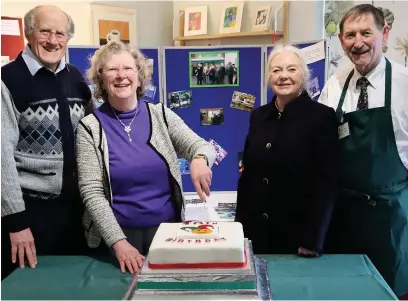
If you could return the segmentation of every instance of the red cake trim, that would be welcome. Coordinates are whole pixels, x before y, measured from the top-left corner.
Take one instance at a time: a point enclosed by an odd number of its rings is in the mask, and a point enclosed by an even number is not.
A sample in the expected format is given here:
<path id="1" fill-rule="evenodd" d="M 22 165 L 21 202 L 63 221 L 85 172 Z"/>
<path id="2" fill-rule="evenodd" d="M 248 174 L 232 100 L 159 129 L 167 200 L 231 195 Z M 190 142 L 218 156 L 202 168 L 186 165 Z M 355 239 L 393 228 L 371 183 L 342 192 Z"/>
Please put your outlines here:
<path id="1" fill-rule="evenodd" d="M 243 262 L 219 263 L 183 263 L 161 264 L 155 264 L 148 262 L 148 267 L 152 269 L 201 269 L 222 268 L 244 268 L 247 264 L 247 256 L 246 251 L 244 251 L 244 255 L 245 261 Z"/>

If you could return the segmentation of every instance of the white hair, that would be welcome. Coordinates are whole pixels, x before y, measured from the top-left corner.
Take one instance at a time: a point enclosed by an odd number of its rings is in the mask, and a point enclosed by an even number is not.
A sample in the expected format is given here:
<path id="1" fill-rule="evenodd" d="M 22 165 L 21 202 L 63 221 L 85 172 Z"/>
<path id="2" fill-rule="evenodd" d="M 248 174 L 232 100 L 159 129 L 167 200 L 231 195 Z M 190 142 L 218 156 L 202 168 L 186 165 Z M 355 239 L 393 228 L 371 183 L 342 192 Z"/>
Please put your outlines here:
<path id="1" fill-rule="evenodd" d="M 305 61 L 304 57 L 299 48 L 289 44 L 278 44 L 280 45 L 276 45 L 270 53 L 267 60 L 267 71 L 266 78 L 269 84 L 270 80 L 271 74 L 271 64 L 275 56 L 283 52 L 291 52 L 298 56 L 300 63 L 300 67 L 302 71 L 303 75 L 302 82 L 301 86 L 304 91 L 308 92 L 308 83 L 310 79 L 311 73 Z"/>
<path id="2" fill-rule="evenodd" d="M 44 6 L 45 5 L 38 5 L 26 13 L 24 17 L 24 31 L 25 37 L 28 41 L 33 32 L 33 28 L 35 28 L 35 16 L 37 9 L 38 9 Z M 75 27 L 74 23 L 72 19 L 68 14 L 61 10 L 62 13 L 66 16 L 68 21 L 67 36 L 68 40 L 70 40 L 74 35 L 75 31 Z"/>

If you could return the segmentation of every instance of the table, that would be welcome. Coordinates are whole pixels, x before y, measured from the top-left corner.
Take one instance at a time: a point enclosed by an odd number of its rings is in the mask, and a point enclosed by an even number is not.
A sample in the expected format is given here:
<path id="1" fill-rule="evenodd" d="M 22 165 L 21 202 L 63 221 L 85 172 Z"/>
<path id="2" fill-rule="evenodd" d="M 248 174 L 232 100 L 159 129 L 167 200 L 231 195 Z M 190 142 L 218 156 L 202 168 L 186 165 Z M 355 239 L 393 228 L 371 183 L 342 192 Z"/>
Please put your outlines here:
<path id="1" fill-rule="evenodd" d="M 267 261 L 273 300 L 316 300 L 321 299 L 354 300 L 398 300 L 368 258 L 364 255 L 325 255 L 319 258 L 302 258 L 295 255 L 257 255 Z M 122 299 L 126 292 L 132 277 L 128 274 L 121 274 L 120 270 L 110 262 L 84 256 L 47 256 L 38 258 L 38 266 L 34 269 L 26 268 L 17 270 L 2 282 L 2 300 L 25 300 L 29 299 L 56 300 L 73 300 L 77 299 L 86 300 L 103 300 Z"/>

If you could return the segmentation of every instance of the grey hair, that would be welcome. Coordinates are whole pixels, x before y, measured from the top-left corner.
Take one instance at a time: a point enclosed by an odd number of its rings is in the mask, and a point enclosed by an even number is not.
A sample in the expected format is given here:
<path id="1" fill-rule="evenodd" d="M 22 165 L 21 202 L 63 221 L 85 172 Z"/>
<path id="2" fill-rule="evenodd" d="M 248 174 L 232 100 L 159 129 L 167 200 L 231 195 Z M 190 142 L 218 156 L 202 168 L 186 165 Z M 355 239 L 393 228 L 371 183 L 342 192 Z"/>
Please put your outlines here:
<path id="1" fill-rule="evenodd" d="M 311 73 L 307 65 L 303 55 L 300 50 L 300 49 L 292 45 L 288 44 L 277 44 L 270 53 L 267 60 L 267 71 L 266 78 L 269 84 L 270 80 L 271 74 L 271 64 L 275 56 L 283 52 L 291 52 L 298 56 L 299 57 L 300 65 L 303 74 L 302 85 L 301 84 L 302 89 L 308 93 L 309 93 L 308 84 L 310 79 Z"/>
<path id="2" fill-rule="evenodd" d="M 28 41 L 33 32 L 33 28 L 35 28 L 35 17 L 36 11 L 40 8 L 44 6 L 45 5 L 38 5 L 27 12 L 24 17 L 24 31 L 25 37 Z M 74 35 L 75 31 L 75 25 L 70 15 L 60 9 L 60 10 L 67 18 L 68 22 L 67 35 L 69 41 Z"/>

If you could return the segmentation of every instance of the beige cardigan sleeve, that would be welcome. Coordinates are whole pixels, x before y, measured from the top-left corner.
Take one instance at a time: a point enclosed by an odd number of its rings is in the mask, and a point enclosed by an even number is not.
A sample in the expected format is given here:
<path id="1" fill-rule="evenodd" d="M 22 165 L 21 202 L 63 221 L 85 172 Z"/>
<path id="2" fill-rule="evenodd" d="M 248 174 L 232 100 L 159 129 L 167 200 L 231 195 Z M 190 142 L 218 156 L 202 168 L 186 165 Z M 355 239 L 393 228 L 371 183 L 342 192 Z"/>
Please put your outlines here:
<path id="1" fill-rule="evenodd" d="M 105 185 L 109 185 L 106 178 L 104 176 L 103 163 L 98 157 L 97 142 L 96 144 L 90 130 L 81 122 L 78 125 L 76 137 L 76 150 L 78 174 L 78 181 L 80 193 L 84 204 L 90 214 L 94 224 L 109 247 L 118 241 L 126 238 L 122 230 L 115 217 L 109 201 L 105 193 L 106 189 Z"/>

